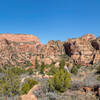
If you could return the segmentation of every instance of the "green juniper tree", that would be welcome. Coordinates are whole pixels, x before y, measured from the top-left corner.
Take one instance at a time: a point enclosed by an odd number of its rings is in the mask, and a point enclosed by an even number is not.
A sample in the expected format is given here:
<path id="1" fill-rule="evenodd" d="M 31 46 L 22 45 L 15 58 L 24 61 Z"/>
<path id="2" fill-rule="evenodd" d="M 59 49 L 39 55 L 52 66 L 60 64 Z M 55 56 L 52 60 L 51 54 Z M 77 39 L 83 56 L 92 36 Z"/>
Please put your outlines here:
<path id="1" fill-rule="evenodd" d="M 67 72 L 67 71 L 63 69 L 58 69 L 60 70 L 56 72 L 52 78 L 48 80 L 49 89 L 50 91 L 54 91 L 63 92 L 67 90 L 67 88 L 71 87 L 70 86 L 71 76 L 71 74 Z"/>
<path id="2" fill-rule="evenodd" d="M 69 88 L 70 87 L 71 75 L 65 68 L 64 70 L 65 62 L 63 60 L 60 62 L 60 66 L 58 70 L 57 69 L 57 73 L 56 71 L 52 78 L 51 77 L 48 81 L 49 90 L 51 91 L 54 91 L 63 92 L 67 90 L 67 88 Z"/>

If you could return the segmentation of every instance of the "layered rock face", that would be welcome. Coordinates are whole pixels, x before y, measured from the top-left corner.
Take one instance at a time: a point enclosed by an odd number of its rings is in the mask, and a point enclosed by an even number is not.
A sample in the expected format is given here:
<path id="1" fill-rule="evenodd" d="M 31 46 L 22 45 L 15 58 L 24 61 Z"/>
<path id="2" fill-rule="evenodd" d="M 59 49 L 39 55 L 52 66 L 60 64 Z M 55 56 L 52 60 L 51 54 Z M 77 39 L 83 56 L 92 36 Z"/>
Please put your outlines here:
<path id="1" fill-rule="evenodd" d="M 40 41 L 38 37 L 32 35 L 22 34 L 0 34 L 0 40 L 4 40 L 5 39 L 9 41 L 20 42 L 32 42 L 33 41 L 37 43 L 40 43 Z"/>
<path id="2" fill-rule="evenodd" d="M 61 60 L 61 56 L 66 54 L 67 55 L 72 59 L 75 63 L 84 65 L 93 64 L 100 62 L 100 38 L 96 38 L 94 35 L 90 34 L 85 35 L 79 38 L 73 39 L 69 39 L 65 42 L 57 41 L 52 41 L 54 40 L 49 41 L 46 45 L 43 45 L 37 37 L 32 35 L 18 34 L 0 34 L 0 65 L 3 66 L 6 64 L 10 64 L 18 66 L 21 66 L 28 65 L 26 66 L 33 65 L 31 66 L 35 67 L 35 60 L 38 59 L 39 63 L 43 62 L 46 64 L 50 64 L 54 62 L 59 61 L 60 58 Z"/>
<path id="3" fill-rule="evenodd" d="M 27 64 L 32 63 L 33 63 L 34 57 L 35 57 L 37 53 L 37 49 L 38 49 L 37 47 L 39 47 L 39 49 L 44 45 L 41 44 L 39 39 L 36 37 L 32 35 L 20 35 L 16 34 L 18 35 L 12 34 L 0 34 L 0 65 L 10 64 L 15 65 L 20 65 L 24 64 L 23 65 L 27 63 Z"/>
<path id="4" fill-rule="evenodd" d="M 97 50 L 100 50 L 100 37 L 98 37 L 98 38 L 93 40 L 91 43 L 93 47 Z"/>
<path id="5" fill-rule="evenodd" d="M 83 36 L 80 38 L 87 41 L 91 41 L 96 39 L 96 37 L 92 34 L 87 34 Z"/>
<path id="6" fill-rule="evenodd" d="M 96 51 L 96 53 L 94 57 L 94 61 L 93 62 L 94 64 L 100 62 L 100 37 L 98 37 L 98 38 L 92 41 L 91 43 L 92 45 Z"/>
<path id="7" fill-rule="evenodd" d="M 61 55 L 65 54 L 65 52 L 64 47 L 62 42 L 58 40 L 59 41 L 54 41 L 52 40 L 48 42 L 49 43 L 45 45 L 41 50 L 40 54 L 43 62 L 44 62 L 48 64 L 49 64 L 53 62 L 59 60 Z"/>
<path id="8" fill-rule="evenodd" d="M 63 43 L 59 41 L 52 41 L 48 42 L 48 44 L 47 45 L 43 45 L 37 37 L 32 35 L 16 34 L 17 35 L 13 34 L 0 34 L 0 65 L 3 66 L 7 64 L 7 65 L 9 64 L 18 66 L 31 65 L 31 63 L 34 68 L 35 66 L 35 60 L 38 59 L 39 61 L 39 63 L 44 62 L 47 64 L 51 64 L 51 63 L 59 58 L 59 56 L 63 54 L 64 52 L 64 50 Z"/>
<path id="9" fill-rule="evenodd" d="M 75 62 L 76 63 L 84 65 L 86 65 L 98 62 L 100 61 L 100 57 L 98 52 L 97 50 L 97 54 L 95 48 L 94 50 L 95 47 L 96 46 L 91 44 L 95 42 L 92 42 L 97 38 L 95 36 L 91 34 L 86 34 L 88 35 L 84 35 L 83 37 L 75 39 L 68 39 L 65 44 L 65 46 L 64 44 L 65 48 L 66 54 L 70 56 Z M 99 46 L 99 43 L 98 44 Z"/>

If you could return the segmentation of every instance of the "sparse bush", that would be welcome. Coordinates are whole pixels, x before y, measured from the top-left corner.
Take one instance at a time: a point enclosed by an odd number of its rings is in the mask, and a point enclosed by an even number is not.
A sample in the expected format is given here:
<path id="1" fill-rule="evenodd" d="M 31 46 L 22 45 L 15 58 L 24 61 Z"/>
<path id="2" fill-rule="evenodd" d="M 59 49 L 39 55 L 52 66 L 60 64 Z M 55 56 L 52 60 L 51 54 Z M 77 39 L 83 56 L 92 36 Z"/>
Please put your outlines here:
<path id="1" fill-rule="evenodd" d="M 26 72 L 24 68 L 18 67 L 12 67 L 11 69 L 14 74 L 19 75 L 20 75 Z"/>
<path id="2" fill-rule="evenodd" d="M 27 94 L 30 89 L 30 87 L 28 83 L 24 83 L 22 86 L 21 90 L 21 94 Z"/>
<path id="3" fill-rule="evenodd" d="M 43 74 L 44 74 L 44 70 L 46 66 L 43 61 L 40 67 L 40 73 Z"/>
<path id="4" fill-rule="evenodd" d="M 35 66 L 36 70 L 39 70 L 40 66 L 38 61 L 36 57 L 35 62 Z"/>
<path id="5" fill-rule="evenodd" d="M 78 64 L 76 65 L 79 70 L 81 67 L 81 66 L 82 65 Z"/>
<path id="6" fill-rule="evenodd" d="M 73 66 L 72 70 L 71 68 L 71 73 L 75 74 L 75 76 L 78 72 L 78 68 L 75 66 Z"/>
<path id="7" fill-rule="evenodd" d="M 97 73 L 100 73 L 100 64 L 97 68 Z"/>
<path id="8" fill-rule="evenodd" d="M 2 68 L 0 68 L 0 73 L 2 73 Z"/>
<path id="9" fill-rule="evenodd" d="M 48 73 L 46 74 L 50 75 L 53 75 L 58 71 L 56 67 L 55 66 L 51 66 L 51 67 Z"/>
<path id="10" fill-rule="evenodd" d="M 20 82 L 18 74 L 16 74 L 12 71 L 13 70 L 9 68 L 7 69 L 3 69 L 3 74 L 0 78 L 0 94 L 4 95 L 5 96 L 13 96 L 21 94 L 20 93 Z"/>
<path id="11" fill-rule="evenodd" d="M 28 75 L 32 75 L 33 74 L 33 70 L 34 69 L 30 68 L 26 71 L 30 74 Z"/>
<path id="12" fill-rule="evenodd" d="M 100 81 L 100 74 L 97 78 L 98 81 Z"/>
<path id="13" fill-rule="evenodd" d="M 24 62 L 26 63 L 26 65 L 25 63 L 26 67 L 32 66 L 32 63 L 29 61 Z"/>
<path id="14" fill-rule="evenodd" d="M 71 74 L 67 72 L 67 71 L 63 69 L 58 69 L 60 70 L 56 72 L 52 78 L 48 80 L 49 89 L 50 91 L 54 91 L 63 92 L 67 90 L 67 88 L 71 87 L 70 86 L 71 76 Z"/>
<path id="15" fill-rule="evenodd" d="M 76 65 L 76 63 L 71 70 L 71 74 L 72 73 L 75 75 L 77 75 L 79 68 L 80 70 L 81 65 L 79 64 Z"/>
<path id="16" fill-rule="evenodd" d="M 27 80 L 26 78 L 26 83 L 28 83 L 29 84 L 31 88 L 38 83 L 38 82 L 32 79 L 33 78 L 28 78 Z"/>
<path id="17" fill-rule="evenodd" d="M 35 85 L 37 84 L 37 81 L 34 80 L 30 78 L 29 78 L 27 79 L 26 79 L 24 84 L 22 86 L 21 90 L 21 94 L 27 94 L 30 89 Z"/>
<path id="18" fill-rule="evenodd" d="M 63 60 L 61 60 L 59 65 L 60 67 L 60 68 L 64 69 L 65 63 L 65 61 Z"/>

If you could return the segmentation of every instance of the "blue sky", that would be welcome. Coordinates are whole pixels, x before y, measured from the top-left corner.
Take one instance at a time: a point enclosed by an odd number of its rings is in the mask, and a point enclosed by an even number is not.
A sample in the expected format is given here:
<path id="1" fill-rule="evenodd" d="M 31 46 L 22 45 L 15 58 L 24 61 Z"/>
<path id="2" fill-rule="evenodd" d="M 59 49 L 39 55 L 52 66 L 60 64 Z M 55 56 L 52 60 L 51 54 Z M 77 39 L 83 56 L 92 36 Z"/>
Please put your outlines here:
<path id="1" fill-rule="evenodd" d="M 61 40 L 63 41 L 67 39 L 68 38 L 79 37 L 87 33 L 92 33 L 96 35 L 96 36 L 100 36 L 100 0 L 0 0 L 0 33 L 7 33 L 5 32 L 12 33 L 16 33 L 33 34 L 39 37 L 42 43 L 46 43 L 50 40 Z"/>

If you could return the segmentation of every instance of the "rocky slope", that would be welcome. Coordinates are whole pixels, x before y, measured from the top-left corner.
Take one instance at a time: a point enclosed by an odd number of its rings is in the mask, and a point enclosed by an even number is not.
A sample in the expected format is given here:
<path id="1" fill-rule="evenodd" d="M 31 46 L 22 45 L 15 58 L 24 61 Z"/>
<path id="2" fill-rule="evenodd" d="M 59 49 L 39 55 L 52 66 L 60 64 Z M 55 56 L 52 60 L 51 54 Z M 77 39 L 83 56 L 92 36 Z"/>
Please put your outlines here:
<path id="1" fill-rule="evenodd" d="M 58 41 L 52 41 L 54 40 L 49 41 L 46 45 L 43 45 L 37 37 L 32 35 L 18 34 L 0 34 L 0 65 L 3 66 L 6 64 L 9 65 L 9 64 L 13 65 L 22 66 L 31 66 L 35 67 L 35 60 L 38 59 L 40 63 L 43 62 L 47 63 L 45 64 L 50 64 L 57 61 L 61 58 L 62 55 L 67 55 L 72 59 L 74 63 L 76 63 L 84 65 L 94 64 L 100 62 L 100 37 L 98 38 L 97 39 L 94 35 L 90 34 L 85 35 L 79 38 L 73 39 L 69 39 L 64 42 Z"/>

